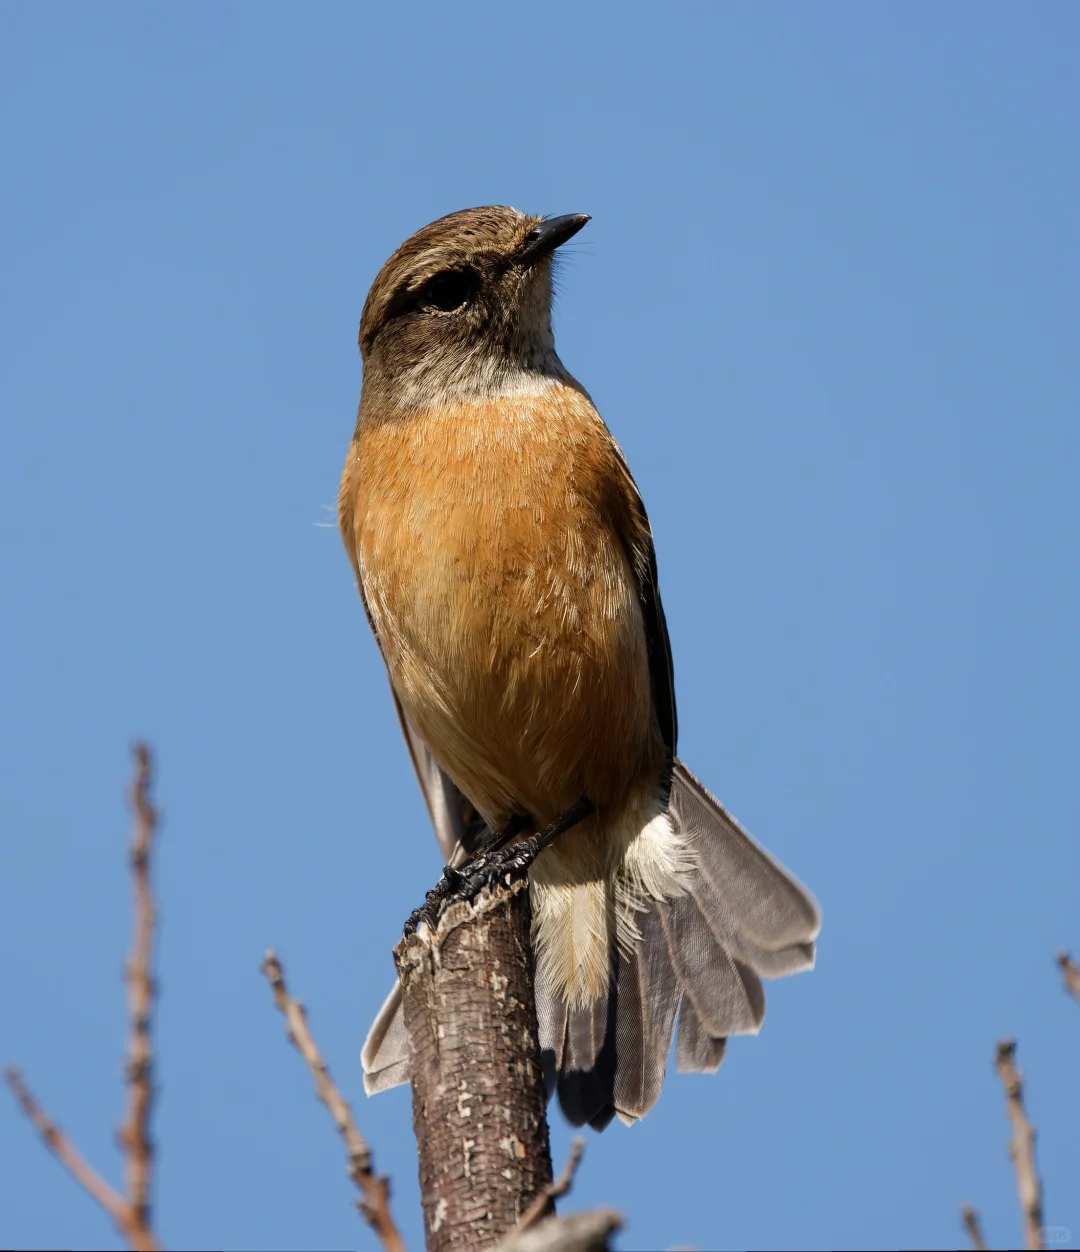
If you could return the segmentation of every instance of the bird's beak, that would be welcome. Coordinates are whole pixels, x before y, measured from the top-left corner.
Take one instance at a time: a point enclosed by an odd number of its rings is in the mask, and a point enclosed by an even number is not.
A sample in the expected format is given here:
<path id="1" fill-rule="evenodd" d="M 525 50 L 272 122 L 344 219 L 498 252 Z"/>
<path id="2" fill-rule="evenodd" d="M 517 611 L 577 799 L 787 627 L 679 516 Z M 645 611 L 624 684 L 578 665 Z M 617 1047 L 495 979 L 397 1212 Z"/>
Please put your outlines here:
<path id="1" fill-rule="evenodd" d="M 529 266 L 552 252 L 581 230 L 590 219 L 589 214 L 569 214 L 545 220 L 527 234 L 522 248 L 514 259 L 518 264 Z"/>

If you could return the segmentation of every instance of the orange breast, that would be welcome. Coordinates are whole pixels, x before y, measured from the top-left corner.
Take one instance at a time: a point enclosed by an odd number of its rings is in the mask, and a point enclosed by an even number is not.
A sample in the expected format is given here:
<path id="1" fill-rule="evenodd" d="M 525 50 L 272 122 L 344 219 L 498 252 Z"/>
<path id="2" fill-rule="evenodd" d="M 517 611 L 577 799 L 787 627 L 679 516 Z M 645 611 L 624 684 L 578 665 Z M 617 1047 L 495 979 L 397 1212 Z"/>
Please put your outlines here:
<path id="1" fill-rule="evenodd" d="M 359 428 L 343 481 L 342 526 L 355 560 L 394 688 L 408 714 L 443 766 L 490 823 L 501 824 L 516 807 L 548 822 L 585 793 L 603 810 L 620 806 L 643 773 L 654 771 L 663 752 L 653 713 L 645 637 L 632 570 L 616 527 L 618 482 L 610 436 L 586 397 L 569 387 L 555 385 L 543 394 L 445 408 Z"/>

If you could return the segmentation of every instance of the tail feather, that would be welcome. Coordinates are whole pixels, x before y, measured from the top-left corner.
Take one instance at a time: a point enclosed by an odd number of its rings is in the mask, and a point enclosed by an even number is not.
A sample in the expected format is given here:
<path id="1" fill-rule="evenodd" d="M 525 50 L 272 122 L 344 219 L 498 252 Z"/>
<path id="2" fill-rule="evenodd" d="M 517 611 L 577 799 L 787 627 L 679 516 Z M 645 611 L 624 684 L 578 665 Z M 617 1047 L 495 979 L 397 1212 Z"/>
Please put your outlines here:
<path id="1" fill-rule="evenodd" d="M 365 1091 L 370 1095 L 410 1081 L 408 1042 L 402 1009 L 402 996 L 400 983 L 396 981 L 369 1031 L 361 1054 Z"/>
<path id="2" fill-rule="evenodd" d="M 677 1051 L 677 1068 L 680 1073 L 716 1072 L 720 1068 L 726 1049 L 726 1038 L 713 1038 L 704 1030 L 690 1001 L 684 998 L 679 1017 Z"/>
<path id="3" fill-rule="evenodd" d="M 703 1029 L 715 1040 L 737 1034 L 756 1034 L 766 1013 L 764 991 L 755 971 L 722 946 L 692 897 L 688 895 L 670 902 L 656 904 L 672 965 L 685 997 L 690 1002 Z"/>
<path id="4" fill-rule="evenodd" d="M 658 911 L 650 910 L 640 921 L 641 944 L 629 957 L 620 957 L 616 987 L 617 1005 L 615 1017 L 616 1065 L 613 1088 L 613 1102 L 622 1121 L 630 1123 L 641 1117 L 658 1099 L 664 1079 L 682 993 L 662 933 Z"/>
<path id="5" fill-rule="evenodd" d="M 553 993 L 547 982 L 545 965 L 536 961 L 534 981 L 539 1041 L 545 1064 L 545 1071 L 550 1070 L 552 1075 L 548 1092 L 549 1100 L 554 1091 L 555 1080 L 563 1068 L 566 1044 L 568 1008 L 564 999 Z"/>
<path id="6" fill-rule="evenodd" d="M 615 1079 L 616 1055 L 615 1015 L 617 1008 L 617 983 L 613 978 L 604 997 L 587 1006 L 570 1008 L 567 1017 L 563 1065 L 556 1082 L 560 1105 L 567 1119 L 575 1126 L 589 1125 L 599 1131 L 605 1129 L 617 1112 L 613 1095 Z"/>
<path id="7" fill-rule="evenodd" d="M 570 1009 L 567 1017 L 566 1042 L 564 1053 L 564 1065 L 566 1069 L 586 1071 L 594 1069 L 607 1033 L 608 997 L 606 993 L 603 998 L 583 1007 Z"/>
<path id="8" fill-rule="evenodd" d="M 629 1122 L 643 1115 L 657 1099 L 665 1074 L 675 1010 L 678 1014 L 677 1066 L 681 1072 L 715 1072 L 723 1061 L 729 1035 L 758 1032 L 765 1013 L 763 981 L 812 968 L 821 917 L 815 898 L 746 833 L 680 761 L 675 763 L 668 809 L 674 836 L 688 848 L 694 865 L 683 894 L 665 901 L 648 901 L 637 922 L 642 938 L 629 959 L 621 957 L 617 982 L 616 1051 L 611 1098 L 620 1117 Z M 654 1000 L 647 1020 L 640 980 L 643 969 L 654 973 L 655 984 L 670 993 L 663 1003 Z"/>
<path id="9" fill-rule="evenodd" d="M 673 835 L 689 853 L 692 862 L 683 893 L 662 901 L 646 899 L 635 921 L 641 937 L 630 952 L 620 951 L 612 936 L 608 993 L 584 1007 L 570 1006 L 544 978 L 545 961 L 537 961 L 536 1006 L 549 1098 L 555 1090 L 570 1122 L 602 1130 L 616 1114 L 629 1123 L 644 1115 L 659 1097 L 678 1017 L 677 1064 L 680 1072 L 714 1072 L 721 1065 L 729 1035 L 758 1032 L 765 1011 L 762 981 L 813 968 L 821 912 L 812 895 L 751 838 L 681 763 L 675 762 L 668 809 Z M 373 1092 L 408 1081 L 407 1041 L 400 1011 L 400 991 L 396 986 L 373 1025 L 363 1052 L 366 1090 Z"/>
<path id="10" fill-rule="evenodd" d="M 700 868 L 689 887 L 689 893 L 719 942 L 763 978 L 775 979 L 812 969 L 815 961 L 814 942 L 793 943 L 775 950 L 766 949 L 753 941 L 733 924 L 722 897 L 714 888 L 710 879 Z"/>
<path id="11" fill-rule="evenodd" d="M 699 879 L 707 883 L 723 921 L 748 953 L 755 947 L 763 953 L 780 954 L 795 948 L 809 969 L 813 962 L 813 944 L 821 925 L 820 909 L 810 893 L 751 838 L 680 761 L 675 767 L 669 812 L 677 829 L 681 831 L 696 853 Z"/>

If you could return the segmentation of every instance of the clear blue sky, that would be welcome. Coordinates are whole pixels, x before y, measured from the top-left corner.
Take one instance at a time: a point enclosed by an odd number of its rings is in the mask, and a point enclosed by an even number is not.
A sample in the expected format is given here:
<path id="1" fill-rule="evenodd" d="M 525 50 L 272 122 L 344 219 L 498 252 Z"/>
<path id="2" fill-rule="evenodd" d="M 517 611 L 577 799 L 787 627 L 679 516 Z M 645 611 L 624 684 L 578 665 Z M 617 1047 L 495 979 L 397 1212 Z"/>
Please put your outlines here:
<path id="1" fill-rule="evenodd" d="M 675 657 L 683 757 L 823 902 L 818 970 L 772 986 L 762 1036 L 734 1042 L 717 1077 L 670 1077 L 659 1107 L 640 1125 L 591 1137 L 572 1205 L 612 1203 L 627 1214 L 621 1247 L 959 1247 L 958 1204 L 973 1201 L 998 1245 L 1020 1239 L 1002 1096 L 990 1063 L 997 1038 L 1017 1034 L 1052 1222 L 1080 1234 L 1080 1013 L 1058 987 L 1055 950 L 1080 946 L 1078 293 L 1080 289 L 1080 7 L 1067 3 L 396 4 L 65 4 L 7 1 L 0 8 L 3 281 L 0 285 L 0 943 L 4 972 L 0 1057 L 19 1060 L 42 1098 L 93 1160 L 115 1177 L 124 1005 L 120 975 L 131 928 L 123 799 L 131 737 L 148 735 L 162 762 L 159 1230 L 172 1247 L 307 1249 L 375 1246 L 352 1208 L 340 1147 L 257 973 L 263 949 L 274 944 L 375 1150 L 414 1249 L 420 1242 L 409 1092 L 362 1096 L 359 1045 L 392 976 L 390 944 L 440 866 L 333 515 L 362 380 L 356 330 L 369 281 L 402 238 L 443 212 L 496 201 L 536 212 L 593 214 L 562 271 L 557 343 L 622 442 L 651 512 Z M 43 1151 L 0 1091 L 0 1244 L 118 1247 L 109 1223 Z M 565 1157 L 570 1132 L 553 1112 L 555 1156 Z"/>

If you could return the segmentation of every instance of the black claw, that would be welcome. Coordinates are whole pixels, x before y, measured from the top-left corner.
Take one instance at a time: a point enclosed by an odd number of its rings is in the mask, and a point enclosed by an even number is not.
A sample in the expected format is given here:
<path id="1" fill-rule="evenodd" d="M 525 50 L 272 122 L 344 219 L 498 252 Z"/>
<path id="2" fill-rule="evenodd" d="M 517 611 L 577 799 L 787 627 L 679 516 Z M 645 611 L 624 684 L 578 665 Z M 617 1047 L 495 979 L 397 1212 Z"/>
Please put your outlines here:
<path id="1" fill-rule="evenodd" d="M 509 874 L 514 878 L 523 877 L 542 847 L 535 836 L 517 844 L 485 853 L 475 858 L 460 869 L 446 867 L 438 884 L 426 894 L 425 903 L 411 914 L 403 929 L 405 937 L 413 935 L 422 921 L 435 929 L 447 908 L 456 901 L 473 901 L 486 886 L 490 890 L 500 879 L 505 880 Z"/>
<path id="2" fill-rule="evenodd" d="M 446 866 L 438 884 L 426 894 L 425 903 L 411 914 L 404 927 L 404 937 L 409 938 L 423 921 L 434 930 L 450 904 L 459 901 L 472 902 L 484 888 L 492 889 L 500 880 L 509 884 L 525 876 L 538 855 L 561 834 L 579 823 L 594 811 L 594 804 L 583 798 L 570 810 L 541 832 L 515 842 L 498 842 L 503 835 L 510 839 L 520 829 L 523 819 L 513 818 L 507 830 L 494 837 L 494 845 L 458 869 Z"/>
<path id="3" fill-rule="evenodd" d="M 446 904 L 459 888 L 462 878 L 461 871 L 447 865 L 438 884 L 426 893 L 424 904 L 411 913 L 405 925 L 403 933 L 406 938 L 414 934 L 421 921 L 425 921 L 432 926 L 436 925 Z"/>
<path id="4" fill-rule="evenodd" d="M 542 848 L 535 835 L 516 843 L 485 854 L 464 866 L 457 898 L 472 900 L 485 888 L 492 889 L 497 882 L 523 877 Z"/>

